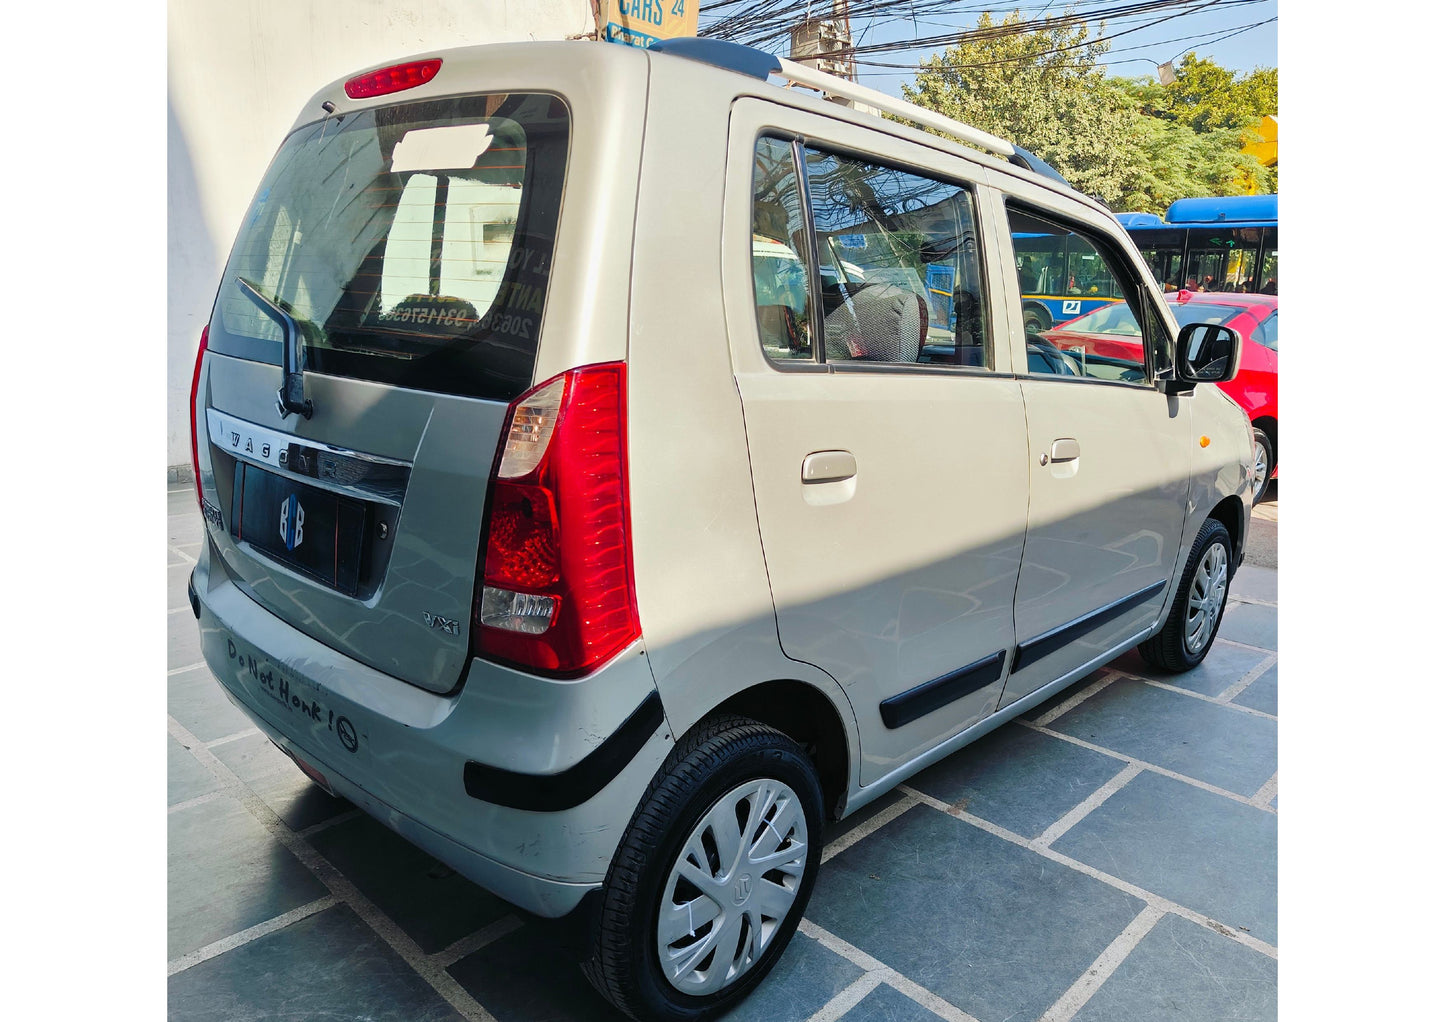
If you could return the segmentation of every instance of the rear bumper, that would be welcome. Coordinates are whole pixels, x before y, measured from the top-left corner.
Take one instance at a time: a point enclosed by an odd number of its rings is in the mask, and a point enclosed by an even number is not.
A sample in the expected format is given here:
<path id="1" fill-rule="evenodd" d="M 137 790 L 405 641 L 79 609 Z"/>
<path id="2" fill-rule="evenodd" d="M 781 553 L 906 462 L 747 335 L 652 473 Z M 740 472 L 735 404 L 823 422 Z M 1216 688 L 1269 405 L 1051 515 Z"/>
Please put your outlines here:
<path id="1" fill-rule="evenodd" d="M 204 558 L 193 577 L 204 658 L 227 694 L 276 744 L 320 771 L 336 792 L 473 881 L 519 907 L 543 917 L 563 916 L 600 885 L 631 815 L 673 743 L 644 652 L 636 645 L 587 678 L 563 682 L 542 679 L 480 660 L 471 660 L 464 686 L 452 695 L 436 695 L 361 664 L 301 632 L 257 604 Z"/>

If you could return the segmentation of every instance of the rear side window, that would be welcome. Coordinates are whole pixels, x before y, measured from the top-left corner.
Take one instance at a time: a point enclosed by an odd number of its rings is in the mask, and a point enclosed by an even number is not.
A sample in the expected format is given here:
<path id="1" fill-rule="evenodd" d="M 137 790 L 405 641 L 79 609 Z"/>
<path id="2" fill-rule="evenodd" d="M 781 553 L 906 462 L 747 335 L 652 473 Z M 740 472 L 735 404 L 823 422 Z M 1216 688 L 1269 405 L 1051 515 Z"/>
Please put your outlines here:
<path id="1" fill-rule="evenodd" d="M 763 136 L 755 150 L 752 255 L 759 330 L 765 353 L 774 360 L 821 360 L 836 364 L 896 363 L 991 367 L 973 194 L 966 187 L 844 155 Z M 799 181 L 800 162 L 805 169 L 805 180 Z"/>
<path id="2" fill-rule="evenodd" d="M 988 367 L 991 363 L 983 317 L 981 275 L 972 195 L 965 187 L 852 157 L 806 148 L 808 194 L 817 243 L 825 354 L 828 362 L 934 363 Z"/>
<path id="3" fill-rule="evenodd" d="M 280 363 L 282 332 L 238 287 L 242 278 L 299 321 L 306 370 L 427 390 L 510 401 L 530 385 L 555 243 L 568 152 L 569 117 L 562 100 L 538 94 L 499 94 L 440 99 L 372 109 L 302 127 L 285 141 L 260 185 L 224 272 L 210 326 L 209 347 L 224 355 Z"/>

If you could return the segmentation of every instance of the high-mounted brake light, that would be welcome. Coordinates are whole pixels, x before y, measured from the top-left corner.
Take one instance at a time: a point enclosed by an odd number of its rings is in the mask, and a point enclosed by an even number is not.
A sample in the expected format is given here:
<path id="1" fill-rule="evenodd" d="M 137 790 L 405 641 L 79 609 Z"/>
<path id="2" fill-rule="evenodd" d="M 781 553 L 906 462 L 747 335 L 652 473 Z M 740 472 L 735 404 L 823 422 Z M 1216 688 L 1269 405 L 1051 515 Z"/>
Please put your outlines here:
<path id="1" fill-rule="evenodd" d="M 556 677 L 576 677 L 593 670 L 622 650 L 640 635 L 632 575 L 626 455 L 625 364 L 611 363 L 571 370 L 536 387 L 512 403 L 493 475 L 479 589 L 473 624 L 473 647 L 476 654 Z"/>
<path id="2" fill-rule="evenodd" d="M 204 357 L 207 351 L 209 325 L 207 324 L 202 331 L 197 352 L 190 395 L 190 408 L 191 442 L 193 471 L 198 505 L 203 506 L 203 501 L 198 453 L 197 411 L 196 407 L 199 390 L 199 384 Z"/>
<path id="3" fill-rule="evenodd" d="M 442 63 L 441 59 L 435 58 L 390 66 L 354 77 L 345 83 L 344 90 L 350 99 L 361 99 L 384 95 L 418 87 L 432 80 L 437 74 Z"/>

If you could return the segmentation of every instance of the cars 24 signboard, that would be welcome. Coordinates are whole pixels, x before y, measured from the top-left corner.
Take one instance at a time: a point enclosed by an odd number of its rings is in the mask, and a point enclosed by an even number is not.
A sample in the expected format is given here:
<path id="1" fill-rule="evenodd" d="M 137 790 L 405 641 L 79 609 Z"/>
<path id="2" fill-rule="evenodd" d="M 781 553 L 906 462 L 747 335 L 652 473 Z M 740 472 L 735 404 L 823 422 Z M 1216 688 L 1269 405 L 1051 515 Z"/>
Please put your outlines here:
<path id="1" fill-rule="evenodd" d="M 602 38 L 606 41 L 647 48 L 659 40 L 687 36 L 695 36 L 697 31 L 700 0 L 601 0 L 600 6 Z"/>

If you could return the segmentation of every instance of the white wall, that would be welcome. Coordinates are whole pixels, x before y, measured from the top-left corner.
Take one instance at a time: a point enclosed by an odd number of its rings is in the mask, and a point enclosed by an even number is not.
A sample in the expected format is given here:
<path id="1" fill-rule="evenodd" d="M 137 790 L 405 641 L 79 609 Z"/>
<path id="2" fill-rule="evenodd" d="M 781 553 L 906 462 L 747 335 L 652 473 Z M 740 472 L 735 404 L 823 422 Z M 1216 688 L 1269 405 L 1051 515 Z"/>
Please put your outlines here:
<path id="1" fill-rule="evenodd" d="M 590 0 L 210 0 L 171 0 L 169 8 L 168 69 L 168 464 L 190 472 L 189 416 L 186 407 L 200 332 L 209 315 L 218 280 L 236 230 L 262 173 L 300 109 L 319 87 L 350 72 L 423 51 L 470 44 L 534 39 L 561 39 L 594 31 Z"/>

